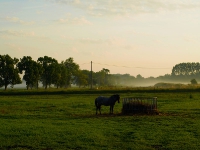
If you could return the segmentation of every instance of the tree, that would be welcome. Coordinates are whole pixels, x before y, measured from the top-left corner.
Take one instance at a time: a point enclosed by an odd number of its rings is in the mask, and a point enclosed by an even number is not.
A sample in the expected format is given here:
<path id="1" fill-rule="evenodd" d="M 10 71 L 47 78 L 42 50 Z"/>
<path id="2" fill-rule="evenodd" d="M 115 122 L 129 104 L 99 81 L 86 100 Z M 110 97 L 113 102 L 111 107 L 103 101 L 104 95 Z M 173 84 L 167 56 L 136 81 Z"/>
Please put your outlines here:
<path id="1" fill-rule="evenodd" d="M 46 90 L 48 85 L 49 87 L 53 82 L 53 75 L 55 71 L 56 73 L 56 66 L 58 65 L 54 65 L 58 63 L 56 59 L 46 56 L 38 58 L 37 62 L 42 65 L 43 69 L 43 74 L 42 72 L 41 80 Z"/>
<path id="2" fill-rule="evenodd" d="M 172 73 L 170 73 L 174 76 L 175 75 L 188 75 L 186 76 L 191 75 L 196 75 L 200 74 L 200 63 L 181 63 L 176 65 L 175 65 L 172 70 Z"/>
<path id="3" fill-rule="evenodd" d="M 139 73 L 136 77 L 136 79 L 144 79 L 144 77 L 142 77 Z"/>
<path id="4" fill-rule="evenodd" d="M 193 79 L 190 81 L 192 85 L 194 85 L 198 84 L 196 80 L 197 79 Z"/>
<path id="5" fill-rule="evenodd" d="M 94 77 L 96 78 L 94 78 L 99 86 L 104 86 L 105 80 L 105 72 L 104 74 L 103 70 L 100 71 L 95 73 Z"/>
<path id="6" fill-rule="evenodd" d="M 100 71 L 95 73 L 94 75 L 94 79 L 95 83 L 99 85 L 100 86 L 102 86 L 109 85 L 108 80 L 109 82 L 108 77 L 109 77 L 108 74 L 110 71 L 107 69 L 104 68 Z"/>
<path id="7" fill-rule="evenodd" d="M 9 55 L 0 55 L 0 85 L 1 87 L 4 86 L 6 91 L 8 85 L 10 84 L 12 88 L 15 84 L 19 84 L 22 83 L 21 79 L 19 75 L 19 71 L 17 67 L 16 66 L 19 60 L 16 58 L 12 59 Z"/>
<path id="8" fill-rule="evenodd" d="M 105 68 L 103 68 L 102 71 L 106 73 L 105 74 L 111 73 L 110 72 L 110 70 Z"/>
<path id="9" fill-rule="evenodd" d="M 63 63 L 59 63 L 61 64 L 55 64 L 56 66 L 55 65 L 56 69 L 56 72 L 53 73 L 53 82 L 55 86 L 55 87 L 59 88 L 57 87 L 64 87 L 66 83 L 67 74 L 67 70 Z"/>
<path id="10" fill-rule="evenodd" d="M 61 76 L 59 84 L 60 84 L 60 87 L 65 87 L 65 86 L 67 82 L 66 83 L 67 75 L 67 69 L 63 63 L 60 64 L 61 66 L 60 65 L 61 69 Z"/>
<path id="11" fill-rule="evenodd" d="M 106 85 L 110 84 L 108 83 L 109 79 L 108 81 L 108 75 L 110 72 L 110 70 L 105 68 L 103 68 L 102 71 L 103 71 L 105 75 L 104 84 Z"/>
<path id="12" fill-rule="evenodd" d="M 28 90 L 30 86 L 31 88 L 34 86 L 36 86 L 38 89 L 38 82 L 42 73 L 42 68 L 41 64 L 40 64 L 33 60 L 32 59 L 30 56 L 24 56 L 20 61 L 17 66 L 18 66 L 20 73 L 22 74 L 24 70 L 24 74 L 23 78 L 26 82 L 27 90 Z"/>
<path id="13" fill-rule="evenodd" d="M 66 68 L 67 70 L 66 86 L 66 87 L 70 87 L 72 82 L 74 81 L 75 77 L 76 76 L 77 76 L 79 69 L 79 65 L 74 62 L 73 58 L 69 57 L 71 58 L 69 58 L 64 61 L 62 61 L 62 62 Z"/>
<path id="14" fill-rule="evenodd" d="M 39 83 L 38 83 L 40 80 L 43 72 L 43 68 L 42 65 L 35 61 L 33 63 L 33 67 L 34 73 L 33 71 L 34 75 L 33 81 L 35 81 L 33 85 L 34 86 L 35 85 L 38 90 Z"/>
<path id="15" fill-rule="evenodd" d="M 81 73 L 85 75 L 86 78 L 85 78 L 88 86 L 91 85 L 91 71 L 87 70 L 81 70 Z M 92 74 L 95 74 L 93 71 Z M 93 82 L 94 84 L 94 79 Z"/>
<path id="16" fill-rule="evenodd" d="M 79 70 L 77 75 L 76 78 L 76 83 L 79 87 L 84 86 L 84 87 L 88 85 L 88 77 L 85 73 L 84 75 L 84 71 L 80 70 Z"/>

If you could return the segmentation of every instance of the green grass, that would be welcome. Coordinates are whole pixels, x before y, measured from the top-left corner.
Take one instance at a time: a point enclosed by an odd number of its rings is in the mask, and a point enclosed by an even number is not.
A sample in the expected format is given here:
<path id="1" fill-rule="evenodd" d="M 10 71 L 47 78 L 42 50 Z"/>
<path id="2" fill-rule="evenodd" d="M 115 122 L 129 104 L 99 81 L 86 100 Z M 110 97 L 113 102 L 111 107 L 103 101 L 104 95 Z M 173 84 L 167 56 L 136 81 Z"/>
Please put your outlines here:
<path id="1" fill-rule="evenodd" d="M 122 92 L 120 97 L 158 97 L 158 109 L 160 113 L 159 115 L 129 115 L 125 116 L 121 115 L 122 103 L 116 103 L 114 110 L 114 115 L 109 115 L 109 107 L 103 106 L 102 109 L 102 115 L 95 115 L 94 99 L 100 95 L 96 93 L 90 94 L 71 94 L 49 95 L 34 95 L 0 96 L 0 149 L 13 149 L 17 150 L 36 149 L 48 150 L 53 149 L 100 149 L 150 149 L 148 150 L 160 149 L 174 150 L 175 149 L 200 149 L 200 93 L 196 92 L 190 92 L 144 93 Z M 104 96 L 110 96 L 112 92 L 104 94 Z"/>

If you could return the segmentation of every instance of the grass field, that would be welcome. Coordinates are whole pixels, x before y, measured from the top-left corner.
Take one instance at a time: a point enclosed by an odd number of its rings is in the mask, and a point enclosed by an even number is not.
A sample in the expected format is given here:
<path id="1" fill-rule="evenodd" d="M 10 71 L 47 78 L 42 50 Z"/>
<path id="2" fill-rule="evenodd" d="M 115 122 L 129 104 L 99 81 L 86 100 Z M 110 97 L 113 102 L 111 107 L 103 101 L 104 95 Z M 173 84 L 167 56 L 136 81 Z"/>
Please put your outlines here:
<path id="1" fill-rule="evenodd" d="M 94 99 L 99 95 L 98 93 L 90 94 L 74 94 L 44 95 L 12 95 L 0 96 L 0 149 L 24 150 L 31 149 L 31 150 L 38 149 L 46 150 L 63 149 L 87 149 L 92 150 L 97 149 L 147 149 L 151 150 L 156 149 L 166 150 L 183 149 L 200 149 L 200 92 L 169 92 L 165 93 L 161 92 L 157 93 L 134 93 L 129 91 L 121 93 L 121 97 L 132 97 L 137 96 L 158 97 L 158 105 L 159 115 L 121 115 L 122 103 L 115 105 L 113 115 L 109 115 L 109 107 L 102 107 L 102 115 L 95 115 Z M 110 96 L 112 92 L 104 94 L 104 96 Z"/>

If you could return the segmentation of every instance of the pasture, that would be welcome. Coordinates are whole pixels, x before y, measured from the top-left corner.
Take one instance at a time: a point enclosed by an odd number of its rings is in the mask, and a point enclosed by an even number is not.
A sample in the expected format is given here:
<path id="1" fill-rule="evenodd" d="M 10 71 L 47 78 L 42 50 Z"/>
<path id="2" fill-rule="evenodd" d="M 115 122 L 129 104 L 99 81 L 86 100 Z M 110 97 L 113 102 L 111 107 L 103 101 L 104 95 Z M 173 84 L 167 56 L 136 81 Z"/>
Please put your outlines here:
<path id="1" fill-rule="evenodd" d="M 43 149 L 41 150 L 74 149 L 78 150 L 81 149 L 95 150 L 106 149 L 132 149 L 136 150 L 145 149 L 150 150 L 159 149 L 163 150 L 178 149 L 200 149 L 200 92 L 162 92 L 154 93 L 130 92 L 119 93 L 121 98 L 126 97 L 142 96 L 143 97 L 158 97 L 158 105 L 159 115 L 121 115 L 122 103 L 116 103 L 114 107 L 114 114 L 110 115 L 109 112 L 109 107 L 102 106 L 102 115 L 95 115 L 96 111 L 94 103 L 94 99 L 102 94 L 95 93 L 91 94 L 85 93 L 78 94 L 38 95 L 12 95 L 0 96 L 0 149 L 19 150 L 19 149 L 28 150 Z M 112 95 L 112 92 L 104 94 L 104 96 L 108 96 Z"/>

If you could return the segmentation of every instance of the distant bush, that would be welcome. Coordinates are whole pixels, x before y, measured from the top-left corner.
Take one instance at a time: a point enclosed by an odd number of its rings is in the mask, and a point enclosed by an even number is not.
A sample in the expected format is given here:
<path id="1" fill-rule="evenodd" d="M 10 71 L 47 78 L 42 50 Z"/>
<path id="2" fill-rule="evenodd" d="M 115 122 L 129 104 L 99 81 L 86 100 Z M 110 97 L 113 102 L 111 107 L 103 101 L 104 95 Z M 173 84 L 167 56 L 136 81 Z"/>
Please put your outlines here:
<path id="1" fill-rule="evenodd" d="M 190 81 L 192 85 L 197 85 L 198 84 L 196 80 L 197 79 L 193 79 Z"/>
<path id="2" fill-rule="evenodd" d="M 164 83 L 160 82 L 162 83 L 158 83 L 154 85 L 154 87 L 161 88 L 186 88 L 187 86 L 188 85 L 177 83 L 179 84 L 171 83 Z"/>

